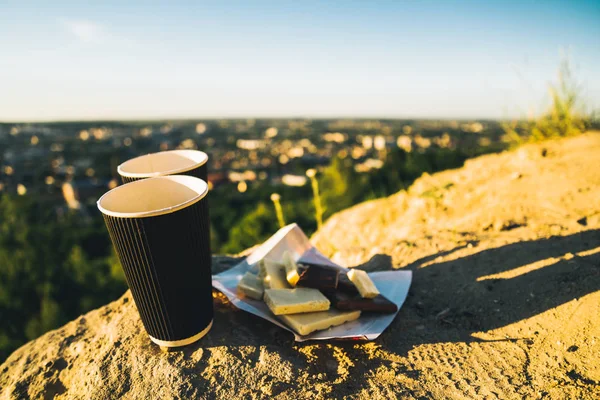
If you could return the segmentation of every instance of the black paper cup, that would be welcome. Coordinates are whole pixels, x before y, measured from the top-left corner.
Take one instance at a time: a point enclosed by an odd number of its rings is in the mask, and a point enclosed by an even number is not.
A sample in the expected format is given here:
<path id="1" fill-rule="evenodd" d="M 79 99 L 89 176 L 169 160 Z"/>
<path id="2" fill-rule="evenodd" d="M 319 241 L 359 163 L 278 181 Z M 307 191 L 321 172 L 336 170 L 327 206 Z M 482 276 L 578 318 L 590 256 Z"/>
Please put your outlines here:
<path id="1" fill-rule="evenodd" d="M 123 183 L 154 177 L 172 175 L 185 175 L 197 177 L 207 182 L 207 164 L 208 158 L 207 154 L 201 151 L 193 150 L 173 150 L 144 155 L 129 160 L 119 165 L 117 170 L 122 179 Z"/>
<path id="2" fill-rule="evenodd" d="M 210 238 L 207 198 L 208 188 L 206 182 L 198 178 L 187 176 L 169 176 L 141 180 L 125 184 L 109 191 L 99 199 L 97 205 L 103 215 L 111 239 L 120 261 L 144 326 L 152 341 L 161 346 L 174 347 L 186 345 L 197 341 L 209 331 L 212 325 L 213 313 Z"/>

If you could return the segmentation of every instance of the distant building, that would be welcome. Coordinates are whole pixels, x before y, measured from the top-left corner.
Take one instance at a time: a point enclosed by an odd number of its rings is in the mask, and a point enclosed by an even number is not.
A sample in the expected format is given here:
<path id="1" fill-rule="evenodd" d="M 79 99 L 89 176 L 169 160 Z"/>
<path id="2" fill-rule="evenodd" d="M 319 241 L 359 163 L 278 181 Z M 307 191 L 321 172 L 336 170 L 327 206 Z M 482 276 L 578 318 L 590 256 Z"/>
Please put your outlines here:
<path id="1" fill-rule="evenodd" d="M 292 147 L 292 148 L 288 150 L 287 155 L 290 159 L 295 158 L 299 158 L 303 156 L 304 154 L 304 148 L 299 146 L 297 147 Z"/>
<path id="2" fill-rule="evenodd" d="M 91 201 L 95 202 L 100 197 L 104 194 L 109 186 L 109 181 L 103 180 L 101 181 L 97 180 L 93 181 L 89 180 L 77 180 L 75 181 L 67 182 L 62 185 L 62 191 L 63 197 L 68 207 L 72 209 L 80 209 L 82 204 L 83 203 L 87 203 Z"/>
<path id="3" fill-rule="evenodd" d="M 397 147 L 402 149 L 407 152 L 411 152 L 412 150 L 412 140 L 410 136 L 406 135 L 399 135 L 397 139 Z"/>
<path id="4" fill-rule="evenodd" d="M 482 132 L 484 128 L 483 124 L 479 123 L 480 122 L 476 122 L 474 123 L 469 123 L 461 125 L 461 129 L 465 132 L 478 133 Z"/>
<path id="5" fill-rule="evenodd" d="M 228 177 L 230 182 L 250 181 L 254 181 L 257 177 L 256 172 L 255 172 L 251 170 L 246 170 L 248 171 L 240 172 L 229 172 Z"/>
<path id="6" fill-rule="evenodd" d="M 430 147 L 431 145 L 431 139 L 423 137 L 420 135 L 416 135 L 414 138 L 414 142 L 416 146 L 422 149 L 426 149 Z"/>
<path id="7" fill-rule="evenodd" d="M 269 127 L 265 132 L 265 137 L 270 138 L 274 138 L 278 133 L 278 129 L 275 127 Z"/>
<path id="8" fill-rule="evenodd" d="M 248 150 L 255 150 L 260 149 L 266 147 L 266 142 L 263 140 L 241 139 L 237 139 L 236 146 L 241 149 Z"/>
<path id="9" fill-rule="evenodd" d="M 360 173 L 364 172 L 368 172 L 374 169 L 380 169 L 383 167 L 384 163 L 382 160 L 370 158 L 359 164 L 355 164 L 355 170 Z"/>
<path id="10" fill-rule="evenodd" d="M 343 143 L 345 142 L 347 137 L 344 133 L 336 132 L 328 132 L 323 135 L 323 139 L 328 142 Z"/>
<path id="11" fill-rule="evenodd" d="M 152 135 L 153 131 L 151 127 L 144 127 L 139 131 L 139 135 L 143 137 L 148 137 Z"/>
<path id="12" fill-rule="evenodd" d="M 442 136 L 433 138 L 434 143 L 440 147 L 445 148 L 449 148 L 453 146 L 452 140 L 449 134 L 445 132 Z"/>
<path id="13" fill-rule="evenodd" d="M 191 139 L 189 138 L 184 140 L 179 144 L 178 149 L 197 149 L 197 147 L 196 143 Z"/>
<path id="14" fill-rule="evenodd" d="M 207 129 L 206 124 L 202 123 L 198 123 L 197 125 L 196 123 L 196 127 L 195 129 L 197 134 L 203 134 L 205 133 Z"/>
<path id="15" fill-rule="evenodd" d="M 209 173 L 208 174 L 208 180 L 212 185 L 214 187 L 229 182 L 229 180 L 226 174 L 222 172 L 211 172 Z"/>
<path id="16" fill-rule="evenodd" d="M 386 140 L 384 136 L 379 135 L 375 137 L 373 143 L 375 149 L 378 150 L 384 150 L 386 147 Z"/>
<path id="17" fill-rule="evenodd" d="M 298 175 L 286 174 L 282 176 L 281 180 L 284 185 L 298 187 L 303 186 L 306 184 L 307 180 L 306 176 L 302 175 Z"/>
<path id="18" fill-rule="evenodd" d="M 67 182 L 62 185 L 62 189 L 63 197 L 67 205 L 71 209 L 80 209 L 80 203 L 78 200 L 78 196 L 72 184 Z"/>

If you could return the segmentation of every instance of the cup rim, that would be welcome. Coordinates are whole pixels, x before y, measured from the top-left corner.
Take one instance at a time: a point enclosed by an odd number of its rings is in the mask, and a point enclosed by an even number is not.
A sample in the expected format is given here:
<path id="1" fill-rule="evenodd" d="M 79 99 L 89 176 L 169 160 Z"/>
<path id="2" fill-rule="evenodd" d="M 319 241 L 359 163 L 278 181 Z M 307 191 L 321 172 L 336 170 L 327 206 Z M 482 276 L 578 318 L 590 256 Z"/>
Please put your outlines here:
<path id="1" fill-rule="evenodd" d="M 119 218 L 144 218 L 158 216 L 172 213 L 189 206 L 203 199 L 208 193 L 208 185 L 204 180 L 192 176 L 178 175 L 172 175 L 170 176 L 161 176 L 130 182 L 112 189 L 100 197 L 97 202 L 97 207 L 103 214 Z M 102 206 L 102 201 L 108 197 L 113 196 L 120 191 L 125 190 L 130 190 L 133 185 L 146 185 L 151 181 L 156 181 L 159 180 L 168 180 L 176 182 L 186 186 L 198 194 L 192 198 L 171 206 L 148 211 L 134 212 L 121 212 L 109 210 Z"/>
<path id="2" fill-rule="evenodd" d="M 174 175 L 189 171 L 205 164 L 208 160 L 208 156 L 206 153 L 199 150 L 192 150 L 188 149 L 186 150 L 171 150 L 145 154 L 128 160 L 122 163 L 117 167 L 117 171 L 120 176 L 131 178 L 147 178 L 170 175 Z M 181 155 L 195 162 L 193 165 L 170 170 L 153 172 L 149 173 L 129 172 L 124 171 L 123 168 L 126 168 L 128 163 L 132 162 L 141 158 L 152 156 L 159 154 L 163 154 L 167 153 Z"/>

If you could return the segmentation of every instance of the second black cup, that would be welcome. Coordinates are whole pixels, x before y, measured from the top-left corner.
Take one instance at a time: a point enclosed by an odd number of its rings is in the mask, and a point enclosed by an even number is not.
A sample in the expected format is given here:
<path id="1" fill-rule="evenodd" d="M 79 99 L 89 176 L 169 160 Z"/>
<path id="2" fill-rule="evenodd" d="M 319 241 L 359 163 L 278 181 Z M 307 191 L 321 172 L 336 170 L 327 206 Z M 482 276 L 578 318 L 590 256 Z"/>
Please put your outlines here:
<path id="1" fill-rule="evenodd" d="M 118 172 L 122 179 L 123 183 L 127 183 L 138 180 L 154 177 L 172 175 L 185 175 L 197 177 L 207 182 L 207 169 L 208 155 L 202 151 L 194 150 L 173 150 L 144 155 L 129 160 L 118 166 Z"/>

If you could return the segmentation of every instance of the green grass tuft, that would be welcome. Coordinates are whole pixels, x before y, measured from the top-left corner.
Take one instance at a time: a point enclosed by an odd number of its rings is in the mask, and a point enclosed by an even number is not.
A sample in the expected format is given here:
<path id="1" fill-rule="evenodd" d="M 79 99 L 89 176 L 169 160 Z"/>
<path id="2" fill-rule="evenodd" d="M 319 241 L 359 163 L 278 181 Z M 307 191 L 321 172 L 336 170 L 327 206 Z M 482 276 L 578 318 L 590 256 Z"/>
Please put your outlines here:
<path id="1" fill-rule="evenodd" d="M 549 84 L 549 92 L 551 104 L 548 110 L 538 117 L 522 121 L 505 122 L 502 126 L 509 142 L 517 145 L 528 142 L 538 142 L 549 139 L 574 136 L 581 134 L 589 128 L 591 123 L 591 115 L 586 112 L 581 95 L 581 88 L 573 77 L 568 59 L 564 59 L 560 64 L 558 78 L 558 82 L 554 84 Z"/>

